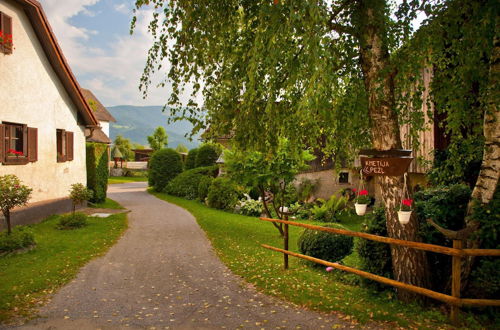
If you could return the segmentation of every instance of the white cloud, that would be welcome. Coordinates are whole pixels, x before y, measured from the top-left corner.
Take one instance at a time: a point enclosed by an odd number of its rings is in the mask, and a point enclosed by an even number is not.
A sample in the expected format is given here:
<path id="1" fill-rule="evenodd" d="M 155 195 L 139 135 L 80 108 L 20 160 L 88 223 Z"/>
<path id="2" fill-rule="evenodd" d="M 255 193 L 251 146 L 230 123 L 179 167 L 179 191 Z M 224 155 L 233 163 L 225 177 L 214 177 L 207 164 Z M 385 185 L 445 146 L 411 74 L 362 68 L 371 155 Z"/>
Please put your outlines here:
<path id="1" fill-rule="evenodd" d="M 127 6 L 126 4 L 123 3 L 114 5 L 115 12 L 116 11 L 123 14 L 128 15 L 132 12 L 131 11 Z"/>

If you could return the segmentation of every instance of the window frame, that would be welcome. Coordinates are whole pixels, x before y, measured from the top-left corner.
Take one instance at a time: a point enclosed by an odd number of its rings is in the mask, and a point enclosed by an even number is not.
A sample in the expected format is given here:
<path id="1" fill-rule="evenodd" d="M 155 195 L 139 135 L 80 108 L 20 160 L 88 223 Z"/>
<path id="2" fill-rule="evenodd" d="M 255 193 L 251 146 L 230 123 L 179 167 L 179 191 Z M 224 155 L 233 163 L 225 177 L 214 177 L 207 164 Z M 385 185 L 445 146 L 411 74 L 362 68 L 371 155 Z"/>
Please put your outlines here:
<path id="1" fill-rule="evenodd" d="M 70 131 L 66 131 L 65 129 L 56 129 L 56 159 L 58 163 L 61 163 L 74 160 L 74 133 Z"/>
<path id="2" fill-rule="evenodd" d="M 13 50 L 13 22 L 12 17 L 11 17 L 0 11 L 0 31 L 6 35 L 10 35 L 10 44 L 9 46 L 5 45 L 2 41 L 0 44 L 0 53 L 2 53 L 6 55 L 12 54 Z"/>
<path id="3" fill-rule="evenodd" d="M 3 163 L 6 165 L 24 165 L 29 163 L 28 154 L 28 128 L 26 124 L 15 123 L 11 122 L 2 122 L 5 128 L 4 143 L 4 151 L 5 153 Z M 13 156 L 8 155 L 12 138 L 11 133 L 11 127 L 21 127 L 22 131 L 23 145 L 22 156 L 16 155 L 11 155 Z"/>

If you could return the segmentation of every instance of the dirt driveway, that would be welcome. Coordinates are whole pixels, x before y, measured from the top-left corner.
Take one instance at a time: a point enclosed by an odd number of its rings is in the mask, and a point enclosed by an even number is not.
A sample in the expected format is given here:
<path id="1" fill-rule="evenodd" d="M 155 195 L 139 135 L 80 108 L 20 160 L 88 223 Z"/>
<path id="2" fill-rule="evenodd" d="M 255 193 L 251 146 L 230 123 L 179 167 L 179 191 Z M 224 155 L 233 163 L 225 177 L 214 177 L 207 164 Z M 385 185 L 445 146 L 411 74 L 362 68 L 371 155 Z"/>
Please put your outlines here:
<path id="1" fill-rule="evenodd" d="M 22 327 L 24 329 L 120 329 L 129 328 L 152 329 L 222 329 L 248 328 L 267 329 L 286 328 L 290 329 L 355 328 L 352 324 L 327 315 L 308 311 L 258 293 L 229 271 L 216 256 L 207 238 L 191 214 L 179 207 L 162 201 L 147 193 L 145 183 L 127 183 L 109 186 L 109 197 L 117 201 L 129 210 L 129 229 L 116 245 L 112 247 L 106 255 L 92 261 L 83 268 L 76 279 L 61 289 L 40 312 L 41 317 Z"/>

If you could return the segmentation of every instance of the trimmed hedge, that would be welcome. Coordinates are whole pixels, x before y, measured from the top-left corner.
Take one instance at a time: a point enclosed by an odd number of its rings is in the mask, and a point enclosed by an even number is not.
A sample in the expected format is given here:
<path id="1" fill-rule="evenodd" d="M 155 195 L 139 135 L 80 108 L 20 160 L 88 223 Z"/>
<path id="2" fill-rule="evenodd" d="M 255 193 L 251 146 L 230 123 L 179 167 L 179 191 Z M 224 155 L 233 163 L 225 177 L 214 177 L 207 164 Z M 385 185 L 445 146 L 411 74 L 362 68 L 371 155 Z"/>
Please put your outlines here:
<path id="1" fill-rule="evenodd" d="M 212 166 L 210 167 L 205 167 L 188 170 L 180 174 L 176 177 L 165 187 L 164 192 L 168 194 L 192 200 L 198 198 L 198 188 L 202 178 L 209 176 L 212 178 L 218 169 L 217 166 Z"/>
<path id="2" fill-rule="evenodd" d="M 108 166 L 109 162 L 108 153 L 108 147 L 106 144 L 96 143 L 86 143 L 86 148 L 87 181 L 87 187 L 93 191 L 93 196 L 90 201 L 94 203 L 101 203 L 105 201 L 106 197 L 107 188 L 109 172 Z"/>
<path id="3" fill-rule="evenodd" d="M 207 176 L 203 176 L 200 180 L 198 186 L 198 199 L 203 202 L 204 202 L 208 195 L 208 191 L 214 179 L 211 177 Z"/>
<path id="4" fill-rule="evenodd" d="M 196 167 L 199 167 L 212 166 L 216 164 L 216 160 L 218 159 L 219 155 L 215 146 L 209 144 L 205 144 L 200 147 L 197 152 L 196 159 Z"/>
<path id="5" fill-rule="evenodd" d="M 313 230 L 309 229 L 305 229 L 302 233 L 297 242 L 298 247 L 301 253 L 313 257 L 332 262 L 338 262 L 351 253 L 353 248 L 353 237 L 334 234 L 322 231 Z M 342 225 L 326 224 L 323 227 L 328 227 L 345 229 Z"/>
<path id="6" fill-rule="evenodd" d="M 198 148 L 194 148 L 194 149 L 189 150 L 188 154 L 186 158 L 185 165 L 185 169 L 187 170 L 192 169 L 196 167 L 196 159 L 198 151 Z"/>
<path id="7" fill-rule="evenodd" d="M 79 212 L 75 212 L 77 213 L 66 214 L 62 216 L 59 220 L 57 225 L 57 229 L 64 230 L 71 229 L 75 229 L 83 227 L 87 225 L 87 218 L 88 218 L 86 214 Z"/>
<path id="8" fill-rule="evenodd" d="M 175 150 L 170 148 L 166 148 L 157 151 L 152 154 L 149 164 L 149 171 L 148 180 L 149 186 L 153 187 L 155 191 L 159 192 L 163 190 L 169 182 L 182 172 L 182 163 L 180 155 Z"/>
<path id="9" fill-rule="evenodd" d="M 207 202 L 208 206 L 213 208 L 227 210 L 233 210 L 235 205 L 238 201 L 238 192 L 236 184 L 229 179 L 224 177 L 220 177 L 215 179 L 214 179 L 208 190 L 207 198 Z"/>

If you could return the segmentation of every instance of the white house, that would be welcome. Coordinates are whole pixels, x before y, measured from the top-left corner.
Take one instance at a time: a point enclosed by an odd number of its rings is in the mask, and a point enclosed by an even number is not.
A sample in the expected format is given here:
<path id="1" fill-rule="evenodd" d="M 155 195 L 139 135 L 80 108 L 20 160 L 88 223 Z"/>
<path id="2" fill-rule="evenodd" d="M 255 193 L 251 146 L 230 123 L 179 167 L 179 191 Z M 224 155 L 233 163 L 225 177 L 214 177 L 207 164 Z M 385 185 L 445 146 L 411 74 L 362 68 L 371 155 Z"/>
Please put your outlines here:
<path id="1" fill-rule="evenodd" d="M 86 183 L 86 156 L 85 141 L 99 126 L 97 119 L 87 102 L 59 46 L 41 6 L 36 0 L 1 0 L 0 5 L 0 29 L 4 37 L 0 50 L 0 136 L 4 141 L 0 146 L 0 175 L 15 174 L 27 185 L 34 189 L 29 207 L 18 210 L 13 215 L 13 223 L 27 223 L 52 213 L 68 210 L 70 204 L 67 198 L 71 183 Z"/>
<path id="2" fill-rule="evenodd" d="M 86 100 L 93 112 L 99 123 L 100 129 L 95 130 L 92 136 L 87 139 L 87 141 L 92 142 L 96 142 L 109 144 L 113 141 L 110 140 L 110 122 L 116 122 L 116 120 L 108 111 L 91 91 L 82 87 L 82 92 Z"/>

